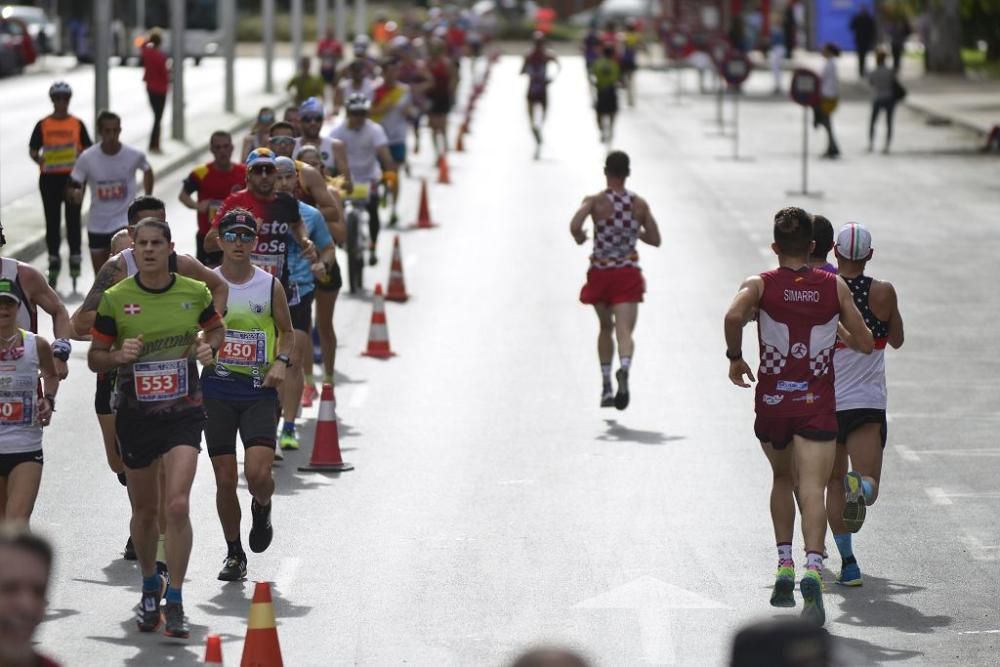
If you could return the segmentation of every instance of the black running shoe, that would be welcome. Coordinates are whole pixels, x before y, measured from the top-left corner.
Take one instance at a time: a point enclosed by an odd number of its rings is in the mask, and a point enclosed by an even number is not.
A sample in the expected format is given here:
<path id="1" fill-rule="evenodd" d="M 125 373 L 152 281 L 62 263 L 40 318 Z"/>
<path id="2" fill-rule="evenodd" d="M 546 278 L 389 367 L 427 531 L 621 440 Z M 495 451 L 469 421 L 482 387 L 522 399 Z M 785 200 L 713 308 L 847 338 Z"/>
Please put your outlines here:
<path id="1" fill-rule="evenodd" d="M 369 265 L 372 266 L 376 265 L 378 262 L 378 258 L 373 248 L 370 252 L 369 259 Z"/>
<path id="2" fill-rule="evenodd" d="M 247 574 L 247 559 L 245 553 L 241 553 L 235 556 L 231 555 L 225 559 L 223 568 L 220 571 L 217 578 L 221 581 L 240 581 L 246 578 Z"/>
<path id="3" fill-rule="evenodd" d="M 273 537 L 273 530 L 270 519 L 271 511 L 271 504 L 261 507 L 254 498 L 251 503 L 252 525 L 249 535 L 248 542 L 251 550 L 255 553 L 260 553 L 266 550 L 269 546 Z"/>
<path id="4" fill-rule="evenodd" d="M 615 403 L 615 396 L 610 385 L 605 385 L 602 390 L 602 393 L 600 405 L 602 408 L 607 407 L 614 407 Z"/>
<path id="5" fill-rule="evenodd" d="M 130 536 L 127 541 L 124 549 L 123 556 L 124 560 L 133 561 L 137 560 L 137 556 L 131 536 Z"/>
<path id="6" fill-rule="evenodd" d="M 616 377 L 618 384 L 618 391 L 614 398 L 614 407 L 619 410 L 624 410 L 628 407 L 630 399 L 628 385 L 628 371 L 620 368 L 616 373 Z"/>
<path id="7" fill-rule="evenodd" d="M 168 603 L 164 605 L 164 612 L 165 620 L 164 635 L 168 637 L 187 639 L 190 635 L 190 630 L 186 616 L 184 614 L 182 603 Z"/>
<path id="8" fill-rule="evenodd" d="M 143 591 L 139 605 L 135 608 L 137 627 L 140 632 L 153 632 L 157 630 L 162 620 L 160 602 L 166 588 L 166 581 L 161 577 L 161 585 L 159 590 L 151 591 Z"/>

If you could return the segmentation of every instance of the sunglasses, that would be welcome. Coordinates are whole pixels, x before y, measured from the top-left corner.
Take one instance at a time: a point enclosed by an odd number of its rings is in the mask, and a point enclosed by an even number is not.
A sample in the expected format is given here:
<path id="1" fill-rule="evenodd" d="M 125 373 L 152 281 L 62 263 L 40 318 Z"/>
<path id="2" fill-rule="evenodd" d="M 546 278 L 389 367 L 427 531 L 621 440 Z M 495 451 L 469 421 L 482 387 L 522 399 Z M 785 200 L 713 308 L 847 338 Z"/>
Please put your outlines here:
<path id="1" fill-rule="evenodd" d="M 249 168 L 249 173 L 254 174 L 259 174 L 268 175 L 276 173 L 276 167 L 272 165 L 257 165 Z"/>
<path id="2" fill-rule="evenodd" d="M 270 123 L 274 121 L 275 120 L 275 116 L 271 115 L 262 115 L 258 117 L 259 122 L 266 123 Z"/>
<path id="3" fill-rule="evenodd" d="M 297 141 L 292 137 L 283 137 L 274 137 L 270 138 L 270 143 L 277 145 L 289 144 L 293 144 Z"/>
<path id="4" fill-rule="evenodd" d="M 243 232 L 227 231 L 222 234 L 223 240 L 229 243 L 234 243 L 238 241 L 242 243 L 250 243 L 254 241 L 256 237 L 256 234 L 249 232 Z"/>
<path id="5" fill-rule="evenodd" d="M 299 119 L 303 122 L 323 122 L 323 115 L 302 115 Z"/>

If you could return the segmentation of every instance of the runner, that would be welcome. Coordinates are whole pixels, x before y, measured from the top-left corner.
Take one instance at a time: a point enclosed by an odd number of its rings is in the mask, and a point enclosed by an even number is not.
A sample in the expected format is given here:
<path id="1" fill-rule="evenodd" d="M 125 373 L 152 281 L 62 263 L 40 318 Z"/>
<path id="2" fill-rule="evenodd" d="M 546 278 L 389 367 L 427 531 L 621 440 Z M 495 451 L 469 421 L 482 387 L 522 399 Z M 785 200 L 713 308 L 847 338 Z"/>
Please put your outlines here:
<path id="1" fill-rule="evenodd" d="M 239 158 L 240 163 L 254 150 L 259 147 L 267 147 L 270 127 L 276 121 L 274 108 L 266 107 L 262 107 L 259 111 L 254 123 L 246 137 L 243 139 L 241 152 Z"/>
<path id="2" fill-rule="evenodd" d="M 380 228 L 379 211 L 379 202 L 376 186 L 383 177 L 383 165 L 389 183 L 395 179 L 396 166 L 388 149 L 388 138 L 381 126 L 367 118 L 370 106 L 369 102 L 363 95 L 354 95 L 347 102 L 347 119 L 332 130 L 330 136 L 343 142 L 347 149 L 351 180 L 354 186 L 365 186 L 369 188 L 368 222 L 369 226 L 370 252 L 369 265 L 377 264 L 376 243 Z"/>
<path id="3" fill-rule="evenodd" d="M 328 172 L 332 175 L 347 173 L 348 167 L 346 149 L 342 143 L 329 137 L 321 137 L 320 133 L 325 118 L 323 103 L 317 98 L 313 97 L 306 100 L 300 106 L 300 122 L 302 126 L 302 136 L 296 138 L 295 145 L 290 157 L 297 159 L 303 146 L 310 145 L 317 149 Z M 278 154 L 286 154 L 285 150 L 277 150 Z M 275 148 L 284 149 L 284 145 Z"/>
<path id="4" fill-rule="evenodd" d="M 820 215 L 813 215 L 813 233 L 814 247 L 810 254 L 809 263 L 811 267 L 830 273 L 837 274 L 837 267 L 828 261 L 828 255 L 834 245 L 834 234 L 832 224 L 828 219 Z"/>
<path id="5" fill-rule="evenodd" d="M 634 74 L 637 69 L 637 53 L 641 43 L 641 38 L 637 19 L 628 17 L 625 21 L 625 29 L 619 40 L 621 44 L 620 64 L 622 76 L 622 85 L 626 90 L 629 107 L 633 107 L 635 103 L 634 92 Z"/>
<path id="6" fill-rule="evenodd" d="M 37 333 L 37 308 L 40 307 L 52 317 L 53 332 L 57 338 L 51 345 L 57 374 L 60 379 L 65 379 L 68 374 L 67 362 L 72 348 L 70 340 L 73 331 L 68 314 L 58 295 L 47 283 L 42 273 L 30 265 L 11 258 L 0 257 L 0 278 L 11 282 L 20 300 L 17 316 L 17 327 L 33 333 Z M 6 243 L 2 223 L 0 223 L 0 250 Z"/>
<path id="7" fill-rule="evenodd" d="M 98 114 L 96 125 L 101 142 L 85 150 L 79 157 L 70 175 L 68 199 L 77 205 L 82 202 L 85 184 L 91 185 L 91 201 L 87 226 L 90 254 L 95 274 L 111 255 L 111 240 L 115 233 L 127 226 L 127 210 L 136 193 L 135 172 L 141 170 L 143 174 L 143 190 L 146 195 L 152 195 L 155 176 L 143 152 L 120 143 L 121 118 L 111 111 L 102 111 Z"/>
<path id="8" fill-rule="evenodd" d="M 821 574 L 826 525 L 824 494 L 834 464 L 836 428 L 832 359 L 839 321 L 853 337 L 851 342 L 863 353 L 871 352 L 873 342 L 846 284 L 834 275 L 808 267 L 808 257 L 813 245 L 812 217 L 800 208 L 788 207 L 775 214 L 773 250 L 778 257 L 779 268 L 745 279 L 724 319 L 730 382 L 743 388 L 756 379 L 742 355 L 743 328 L 755 315 L 758 322 L 760 357 L 755 403 L 756 417 L 754 431 L 771 466 L 773 477 L 770 506 L 779 559 L 771 606 L 793 607 L 795 576 L 792 548 L 795 513 L 793 487 L 797 478 L 803 536 L 807 555 L 806 571 L 799 585 L 804 605 L 802 617 L 821 626 L 825 623 Z"/>
<path id="9" fill-rule="evenodd" d="M 584 37 L 581 48 L 584 58 L 589 81 L 593 64 L 600 57 L 600 50 L 601 40 L 596 28 L 596 22 L 592 22 L 588 29 L 588 31 Z"/>
<path id="10" fill-rule="evenodd" d="M 187 207 L 197 211 L 196 257 L 199 262 L 210 267 L 217 266 L 221 261 L 221 253 L 207 253 L 204 247 L 204 239 L 215 216 L 216 211 L 226 197 L 244 186 L 246 179 L 246 167 L 241 163 L 232 163 L 233 143 L 231 135 L 227 132 L 219 130 L 212 133 L 210 140 L 210 148 L 214 158 L 212 162 L 199 165 L 192 170 L 184 181 L 178 200 Z M 195 192 L 198 196 L 196 201 L 192 196 Z"/>
<path id="11" fill-rule="evenodd" d="M 382 80 L 375 90 L 374 103 L 371 110 L 371 119 L 383 127 L 387 137 L 389 154 L 398 167 L 406 167 L 406 138 L 408 127 L 408 120 L 412 107 L 412 100 L 409 87 L 399 81 L 400 59 L 396 56 L 390 56 L 382 61 Z M 395 227 L 398 222 L 397 206 L 400 192 L 400 182 L 398 178 L 387 179 L 391 201 L 389 227 Z"/>
<path id="12" fill-rule="evenodd" d="M 419 40 L 401 42 L 396 51 L 400 56 L 399 81 L 409 86 L 412 99 L 412 113 L 410 120 L 414 136 L 414 154 L 420 154 L 420 127 L 422 118 L 429 106 L 427 94 L 433 80 L 423 61 L 419 56 L 419 50 L 416 44 Z"/>
<path id="13" fill-rule="evenodd" d="M 600 132 L 601 142 L 609 144 L 612 140 L 615 120 L 618 109 L 618 89 L 621 79 L 621 74 L 619 66 L 615 58 L 615 50 L 613 46 L 604 45 L 602 52 L 602 56 L 593 63 L 591 69 L 591 79 L 596 91 L 596 101 L 595 106 L 597 122 Z"/>
<path id="14" fill-rule="evenodd" d="M 527 106 L 529 121 L 536 143 L 535 160 L 539 159 L 542 142 L 541 128 L 544 123 L 547 111 L 547 88 L 551 80 L 548 75 L 547 67 L 550 62 L 555 64 L 558 72 L 561 68 L 557 58 L 546 49 L 544 33 L 534 32 L 534 47 L 525 57 L 520 73 L 527 75 L 529 79 L 527 94 Z M 535 107 L 541 107 L 541 118 L 536 121 Z"/>
<path id="15" fill-rule="evenodd" d="M 311 73 L 311 57 L 304 56 L 299 59 L 299 68 L 295 76 L 289 80 L 285 90 L 293 92 L 293 99 L 296 104 L 300 104 L 306 99 L 310 97 L 322 97 L 324 93 L 325 83 L 324 79 Z"/>
<path id="16" fill-rule="evenodd" d="M 283 423 L 279 444 L 282 450 L 299 450 L 299 442 L 296 430 L 296 415 L 302 400 L 305 379 L 304 369 L 312 369 L 313 361 L 311 353 L 312 311 L 316 279 L 326 278 L 328 266 L 336 265 L 335 246 L 322 216 L 316 208 L 299 201 L 298 206 L 299 216 L 305 223 L 308 235 L 320 256 L 314 261 L 303 257 L 297 246 L 291 246 L 288 253 L 290 289 L 289 304 L 295 341 L 295 352 L 281 392 Z M 276 191 L 294 194 L 297 184 L 297 173 L 294 161 L 286 157 L 278 157 L 275 162 L 277 170 Z"/>
<path id="17" fill-rule="evenodd" d="M 327 189 L 325 180 L 319 172 L 303 162 L 296 161 L 296 165 L 299 172 L 299 187 L 296 194 L 300 198 L 319 209 L 328 223 L 332 224 L 341 218 L 341 209 L 339 204 Z M 280 122 L 272 125 L 270 132 L 270 153 L 272 157 L 283 156 L 291 158 L 297 145 L 292 126 L 288 123 Z M 331 147 L 336 146 L 331 142 Z"/>
<path id="18" fill-rule="evenodd" d="M 68 200 L 66 196 L 69 183 L 69 176 L 80 154 L 93 144 L 83 121 L 67 112 L 72 93 L 70 85 L 63 81 L 57 81 L 49 88 L 49 96 L 53 105 L 53 113 L 40 120 L 36 125 L 29 140 L 29 155 L 40 166 L 39 186 L 46 223 L 46 241 L 49 257 L 48 282 L 51 287 L 55 287 L 61 268 L 60 250 L 61 242 L 61 211 L 65 203 L 66 234 L 70 252 L 70 274 L 75 292 L 81 264 L 81 206 Z"/>
<path id="19" fill-rule="evenodd" d="M 46 339 L 21 327 L 18 322 L 22 299 L 20 290 L 12 280 L 0 279 L 0 371 L 3 375 L 0 393 L 0 521 L 13 521 L 27 524 L 30 520 L 40 484 L 43 464 L 42 429 L 50 423 L 59 382 L 53 361 L 52 349 Z M 42 396 L 37 395 L 40 377 Z"/>
<path id="20" fill-rule="evenodd" d="M 842 559 L 842 568 L 836 582 L 849 586 L 860 586 L 863 582 L 861 572 L 853 553 L 852 534 L 860 531 L 866 516 L 866 507 L 872 505 L 878 497 L 884 449 L 887 439 L 887 396 L 884 353 L 886 344 L 898 350 L 904 342 L 903 322 L 899 312 L 896 291 L 891 283 L 865 276 L 865 269 L 873 254 L 870 232 L 861 224 L 851 223 L 840 229 L 835 249 L 839 273 L 849 288 L 874 341 L 874 351 L 869 355 L 860 354 L 843 343 L 838 343 L 834 358 L 838 431 L 836 457 L 827 492 L 827 510 L 830 527 Z M 842 338 L 848 342 L 850 338 L 841 331 Z M 848 458 L 852 471 L 848 473 Z"/>
<path id="21" fill-rule="evenodd" d="M 240 537 L 241 510 L 237 491 L 238 473 L 236 454 L 236 436 L 238 431 L 244 446 L 244 472 L 251 497 L 252 525 L 249 536 L 249 548 L 255 553 L 266 551 L 272 539 L 271 502 L 275 486 L 271 471 L 274 459 L 279 389 L 282 385 L 294 346 L 291 318 L 283 286 L 269 273 L 250 264 L 251 251 L 256 246 L 257 224 L 251 212 L 234 207 L 219 222 L 219 243 L 223 250 L 223 263 L 215 271 L 227 282 L 230 295 L 225 319 L 226 334 L 216 365 L 203 368 L 202 379 L 207 419 L 205 437 L 217 484 L 216 504 L 227 547 L 227 555 L 217 579 L 224 581 L 237 581 L 247 577 L 247 559 Z"/>
<path id="22" fill-rule="evenodd" d="M 375 85 L 374 79 L 369 76 L 366 61 L 356 59 L 349 64 L 335 91 L 334 102 L 334 117 L 337 117 L 349 98 L 356 94 L 360 94 L 367 98 L 370 102 L 374 99 Z"/>
<path id="23" fill-rule="evenodd" d="M 454 98 L 457 82 L 453 64 L 446 54 L 445 45 L 440 39 L 433 39 L 430 44 L 430 59 L 427 64 L 427 69 L 431 77 L 431 83 L 426 95 L 429 101 L 428 118 L 428 123 L 432 132 L 432 139 L 437 159 L 444 155 L 448 150 L 447 125 L 447 118 L 454 104 Z"/>
<path id="24" fill-rule="evenodd" d="M 134 245 L 140 272 L 103 292 L 88 357 L 89 368 L 97 372 L 118 371 L 116 403 L 116 434 L 120 444 L 133 512 L 131 530 L 142 574 L 142 596 L 136 611 L 137 628 L 145 633 L 157 630 L 161 621 L 160 601 L 165 580 L 156 570 L 157 509 L 161 492 L 158 478 L 160 465 L 166 467 L 167 557 L 171 578 L 165 597 L 166 636 L 188 638 L 190 630 L 183 610 L 182 589 L 191 549 L 192 535 L 189 513 L 189 496 L 195 473 L 205 415 L 195 360 L 210 366 L 226 332 L 206 285 L 169 271 L 169 256 L 173 249 L 170 230 L 165 222 L 147 217 L 136 225 Z"/>
<path id="25" fill-rule="evenodd" d="M 639 303 L 643 301 L 645 282 L 638 265 L 637 240 L 656 247 L 662 243 L 659 229 L 647 201 L 625 188 L 625 181 L 630 175 L 630 159 L 624 152 L 614 151 L 607 156 L 604 169 L 606 189 L 598 194 L 586 197 L 570 223 L 570 232 L 579 245 L 588 239 L 583 227 L 586 217 L 592 218 L 594 229 L 594 243 L 586 283 L 579 294 L 581 303 L 593 305 L 599 320 L 598 352 L 602 374 L 601 407 L 614 407 L 622 411 L 628 406 L 630 398 L 628 381 L 634 349 L 633 332 L 637 319 Z M 611 373 L 614 351 L 613 332 L 618 344 L 620 367 L 616 374 L 618 385 L 617 393 L 612 392 Z"/>
<path id="26" fill-rule="evenodd" d="M 331 92 L 331 100 L 336 93 L 337 73 L 339 64 L 343 57 L 343 46 L 335 37 L 334 29 L 328 27 L 324 34 L 324 38 L 317 41 L 317 53 L 320 63 L 320 75 Z M 325 90 L 321 99 L 326 99 Z"/>

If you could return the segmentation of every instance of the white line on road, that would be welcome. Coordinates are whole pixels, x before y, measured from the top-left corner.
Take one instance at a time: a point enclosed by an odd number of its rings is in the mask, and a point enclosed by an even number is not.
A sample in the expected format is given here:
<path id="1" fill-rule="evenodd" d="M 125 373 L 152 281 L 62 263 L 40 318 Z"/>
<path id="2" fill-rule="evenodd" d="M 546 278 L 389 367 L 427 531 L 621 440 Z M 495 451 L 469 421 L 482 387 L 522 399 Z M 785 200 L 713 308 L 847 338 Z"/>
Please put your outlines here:
<path id="1" fill-rule="evenodd" d="M 903 445 L 896 445 L 895 448 L 901 457 L 902 458 L 907 461 L 917 463 L 921 462 L 920 456 L 911 449 Z"/>
<path id="2" fill-rule="evenodd" d="M 352 391 L 349 402 L 350 407 L 355 408 L 361 408 L 364 404 L 367 398 L 369 390 L 367 385 L 362 385 Z"/>
<path id="3" fill-rule="evenodd" d="M 938 487 L 928 487 L 924 490 L 929 497 L 933 504 L 944 505 L 949 505 L 953 504 L 944 490 Z"/>
<path id="4" fill-rule="evenodd" d="M 996 546 L 992 546 L 984 545 L 979 539 L 967 534 L 959 537 L 969 550 L 973 559 L 980 561 L 995 561 L 1000 560 L 1000 545 Z"/>
<path id="5" fill-rule="evenodd" d="M 975 448 L 971 449 L 952 449 L 930 450 L 916 450 L 916 452 L 909 450 L 914 456 L 919 455 L 965 456 L 994 457 L 1000 457 L 1000 449 Z M 903 449 L 905 448 L 897 445 L 897 449 Z"/>
<path id="6" fill-rule="evenodd" d="M 276 576 L 274 580 L 275 587 L 280 590 L 283 596 L 287 597 L 290 590 L 297 576 L 297 573 L 301 563 L 301 559 L 297 557 L 287 557 L 282 559 Z"/>
<path id="7" fill-rule="evenodd" d="M 1000 634 L 1000 629 L 995 630 L 991 630 L 971 631 L 961 631 L 957 634 L 964 635 L 969 635 L 992 634 Z"/>

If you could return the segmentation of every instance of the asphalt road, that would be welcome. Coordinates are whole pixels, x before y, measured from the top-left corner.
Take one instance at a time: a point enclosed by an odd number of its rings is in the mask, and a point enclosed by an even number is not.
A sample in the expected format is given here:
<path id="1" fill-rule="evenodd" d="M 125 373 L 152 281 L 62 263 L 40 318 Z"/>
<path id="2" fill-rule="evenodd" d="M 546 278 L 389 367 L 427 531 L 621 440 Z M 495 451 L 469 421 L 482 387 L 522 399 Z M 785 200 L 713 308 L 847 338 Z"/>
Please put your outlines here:
<path id="1" fill-rule="evenodd" d="M 848 102 L 836 114 L 845 158 L 834 163 L 811 162 L 811 177 L 822 198 L 786 196 L 799 185 L 800 110 L 784 100 L 755 95 L 741 102 L 741 153 L 755 160 L 733 162 L 729 140 L 714 136 L 714 100 L 686 94 L 678 106 L 668 73 L 642 73 L 638 107 L 622 111 L 615 143 L 634 158 L 630 187 L 647 198 L 663 230 L 664 247 L 640 249 L 648 290 L 638 323 L 631 406 L 624 413 L 598 408 L 600 377 L 594 349 L 596 317 L 577 301 L 589 248 L 574 246 L 566 227 L 581 196 L 602 189 L 602 158 L 579 59 L 569 58 L 554 85 L 542 159 L 534 162 L 515 60 L 501 61 L 478 108 L 466 153 L 451 156 L 452 186 L 431 186 L 431 208 L 439 229 L 401 233 L 410 303 L 388 308 L 389 332 L 398 356 L 384 363 L 361 357 L 371 311 L 366 300 L 343 297 L 338 304 L 338 409 L 344 456 L 357 467 L 339 478 L 295 472 L 310 450 L 289 455 L 276 473 L 275 541 L 266 554 L 250 556 L 250 578 L 273 581 L 282 652 L 288 665 L 499 665 L 531 642 L 552 641 L 579 647 L 601 665 L 724 665 L 733 633 L 747 622 L 777 615 L 768 603 L 775 557 L 768 511 L 769 469 L 752 434 L 752 396 L 727 381 L 720 319 L 741 278 L 774 264 L 767 250 L 772 213 L 786 204 L 800 204 L 840 224 L 854 219 L 870 225 L 877 251 L 870 272 L 896 284 L 908 332 L 905 348 L 888 354 L 891 422 L 882 493 L 854 547 L 866 578 L 863 589 L 835 587 L 836 556 L 826 574 L 829 627 L 851 664 L 996 665 L 1000 636 L 997 413 L 999 363 L 989 341 L 1000 300 L 982 252 L 996 239 L 996 163 L 955 149 L 963 139 L 957 130 L 926 127 L 919 116 L 900 112 L 894 155 L 864 154 L 867 106 Z M 105 465 L 92 405 L 93 381 L 79 343 L 45 445 L 47 467 L 33 525 L 54 540 L 58 554 L 49 615 L 38 634 L 42 647 L 69 664 L 197 665 L 207 633 L 222 634 L 227 665 L 239 659 L 253 585 L 215 581 L 225 549 L 215 512 L 212 470 L 203 458 L 192 494 L 195 546 L 184 595 L 194 634 L 187 643 L 136 633 L 131 616 L 140 583 L 134 565 L 119 559 L 129 519 L 125 494 Z M 173 202 L 168 212 L 183 251 L 193 249 L 193 215 Z M 385 235 L 379 265 L 365 281 L 387 274 L 390 236 Z M 416 213 L 416 184 L 406 180 L 407 219 Z M 160 195 L 175 201 L 178 175 L 158 185 Z M 414 159 L 414 175 L 432 173 L 426 152 Z M 750 88 L 769 89 L 763 75 Z M 744 350 L 753 359 L 752 330 Z"/>

